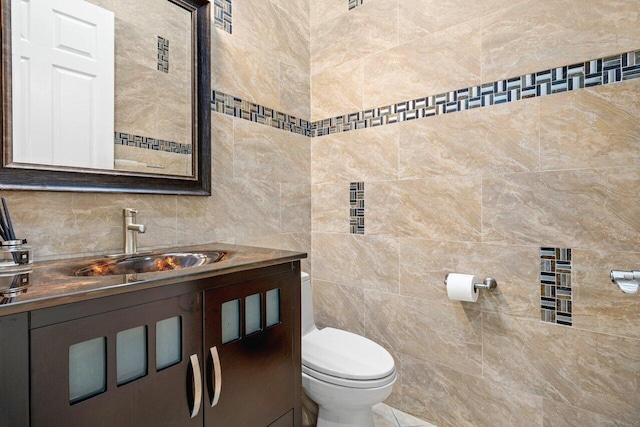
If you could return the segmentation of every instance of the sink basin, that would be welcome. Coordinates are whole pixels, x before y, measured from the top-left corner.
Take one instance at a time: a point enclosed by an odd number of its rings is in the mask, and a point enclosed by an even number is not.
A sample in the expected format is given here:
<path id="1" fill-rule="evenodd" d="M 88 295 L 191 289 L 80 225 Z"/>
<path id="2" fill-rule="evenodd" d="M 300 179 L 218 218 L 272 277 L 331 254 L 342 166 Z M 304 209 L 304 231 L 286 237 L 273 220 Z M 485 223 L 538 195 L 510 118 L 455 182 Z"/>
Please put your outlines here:
<path id="1" fill-rule="evenodd" d="M 227 252 L 217 251 L 208 251 L 196 253 L 174 253 L 144 254 L 124 255 L 118 258 L 110 260 L 101 260 L 92 263 L 75 271 L 75 276 L 98 276 L 119 275 L 165 271 L 202 266 L 220 261 L 225 258 Z"/>

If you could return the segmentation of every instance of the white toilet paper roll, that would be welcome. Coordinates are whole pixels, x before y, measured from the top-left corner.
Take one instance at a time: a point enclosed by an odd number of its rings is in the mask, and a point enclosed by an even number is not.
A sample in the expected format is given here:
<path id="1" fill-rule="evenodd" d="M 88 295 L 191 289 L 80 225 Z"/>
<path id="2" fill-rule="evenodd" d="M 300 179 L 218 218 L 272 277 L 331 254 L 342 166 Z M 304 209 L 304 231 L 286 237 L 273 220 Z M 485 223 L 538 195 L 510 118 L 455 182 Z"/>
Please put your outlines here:
<path id="1" fill-rule="evenodd" d="M 452 273 L 450 273 L 447 278 L 447 292 L 449 299 L 470 302 L 476 302 L 478 299 L 478 291 L 474 288 L 474 284 L 477 283 L 477 278 L 475 275 Z"/>

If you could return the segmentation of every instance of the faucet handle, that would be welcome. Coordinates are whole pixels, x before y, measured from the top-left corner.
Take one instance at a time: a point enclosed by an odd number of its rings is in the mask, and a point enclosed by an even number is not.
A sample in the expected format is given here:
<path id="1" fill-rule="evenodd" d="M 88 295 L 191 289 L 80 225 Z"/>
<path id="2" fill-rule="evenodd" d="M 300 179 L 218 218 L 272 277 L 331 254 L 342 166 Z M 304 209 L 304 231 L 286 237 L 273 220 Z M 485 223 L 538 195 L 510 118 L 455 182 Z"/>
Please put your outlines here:
<path id="1" fill-rule="evenodd" d="M 133 224 L 129 226 L 129 230 L 135 231 L 142 234 L 146 232 L 146 226 L 141 224 Z"/>
<path id="2" fill-rule="evenodd" d="M 123 210 L 123 214 L 125 217 L 130 216 L 136 215 L 138 212 L 138 210 L 133 208 L 124 208 Z"/>

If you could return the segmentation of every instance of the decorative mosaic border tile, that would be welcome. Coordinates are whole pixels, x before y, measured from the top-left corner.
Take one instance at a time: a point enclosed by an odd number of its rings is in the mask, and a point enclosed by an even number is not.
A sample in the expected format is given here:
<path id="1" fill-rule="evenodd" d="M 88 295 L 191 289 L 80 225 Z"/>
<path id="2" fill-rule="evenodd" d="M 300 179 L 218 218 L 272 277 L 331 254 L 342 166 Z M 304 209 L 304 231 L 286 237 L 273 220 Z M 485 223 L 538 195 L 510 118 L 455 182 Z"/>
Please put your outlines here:
<path id="1" fill-rule="evenodd" d="M 568 326 L 572 326 L 572 284 L 571 278 L 572 262 L 572 252 L 570 248 L 540 247 L 540 275 L 541 297 L 540 304 L 542 321 L 564 325 Z"/>
<path id="2" fill-rule="evenodd" d="M 185 144 L 148 137 L 124 133 L 115 132 L 115 136 L 114 141 L 115 145 L 122 145 L 135 147 L 180 154 L 192 154 L 192 144 Z"/>
<path id="3" fill-rule="evenodd" d="M 231 34 L 232 34 L 232 0 L 214 0 L 213 14 L 213 18 L 215 27 L 219 28 Z"/>
<path id="4" fill-rule="evenodd" d="M 348 6 L 349 10 L 354 9 L 354 8 L 363 4 L 364 0 L 348 0 Z"/>
<path id="5" fill-rule="evenodd" d="M 221 113 L 280 129 L 310 137 L 312 133 L 310 122 L 248 101 L 217 91 L 212 91 L 211 107 L 212 111 Z"/>
<path id="6" fill-rule="evenodd" d="M 313 132 L 312 136 L 319 136 L 378 126 L 490 106 L 530 98 L 543 96 L 640 78 L 640 50 L 546 70 L 430 96 L 317 121 L 312 123 Z"/>
<path id="7" fill-rule="evenodd" d="M 365 217 L 364 186 L 364 182 L 350 182 L 350 234 L 365 234 L 364 221 Z"/>
<path id="8" fill-rule="evenodd" d="M 315 137 L 385 125 L 405 121 L 452 113 L 543 96 L 640 78 L 640 50 L 538 72 L 413 100 L 311 122 L 217 91 L 212 91 L 211 107 L 212 111 L 229 115 L 306 136 Z"/>
<path id="9" fill-rule="evenodd" d="M 157 54 L 158 58 L 157 69 L 165 73 L 169 73 L 169 40 L 159 36 L 157 38 L 158 53 Z"/>

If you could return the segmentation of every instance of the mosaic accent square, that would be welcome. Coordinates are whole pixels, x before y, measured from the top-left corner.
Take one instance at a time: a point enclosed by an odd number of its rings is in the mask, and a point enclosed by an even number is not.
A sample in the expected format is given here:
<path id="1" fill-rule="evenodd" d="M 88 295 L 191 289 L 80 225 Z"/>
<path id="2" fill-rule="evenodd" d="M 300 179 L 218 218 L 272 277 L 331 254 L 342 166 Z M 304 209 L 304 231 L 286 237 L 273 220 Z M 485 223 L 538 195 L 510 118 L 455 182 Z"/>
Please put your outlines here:
<path id="1" fill-rule="evenodd" d="M 180 154 L 192 154 L 192 144 L 185 144 L 144 136 L 125 133 L 115 132 L 114 144 L 134 147 Z"/>
<path id="2" fill-rule="evenodd" d="M 213 15 L 214 26 L 218 28 L 232 34 L 232 0 L 214 0 Z"/>
<path id="3" fill-rule="evenodd" d="M 350 182 L 350 234 L 365 234 L 364 224 L 365 216 L 364 186 L 364 185 L 364 182 Z"/>
<path id="4" fill-rule="evenodd" d="M 348 0 L 348 6 L 349 10 L 351 10 L 358 6 L 362 5 L 364 1 L 365 0 Z"/>
<path id="5" fill-rule="evenodd" d="M 572 252 L 570 248 L 540 247 L 540 283 L 541 295 L 540 304 L 542 321 L 559 324 L 567 326 L 572 326 L 572 283 L 571 279 L 572 261 Z"/>
<path id="6" fill-rule="evenodd" d="M 157 69 L 165 73 L 169 73 L 169 40 L 159 36 L 157 38 L 157 47 L 158 51 L 157 54 L 158 58 Z"/>

